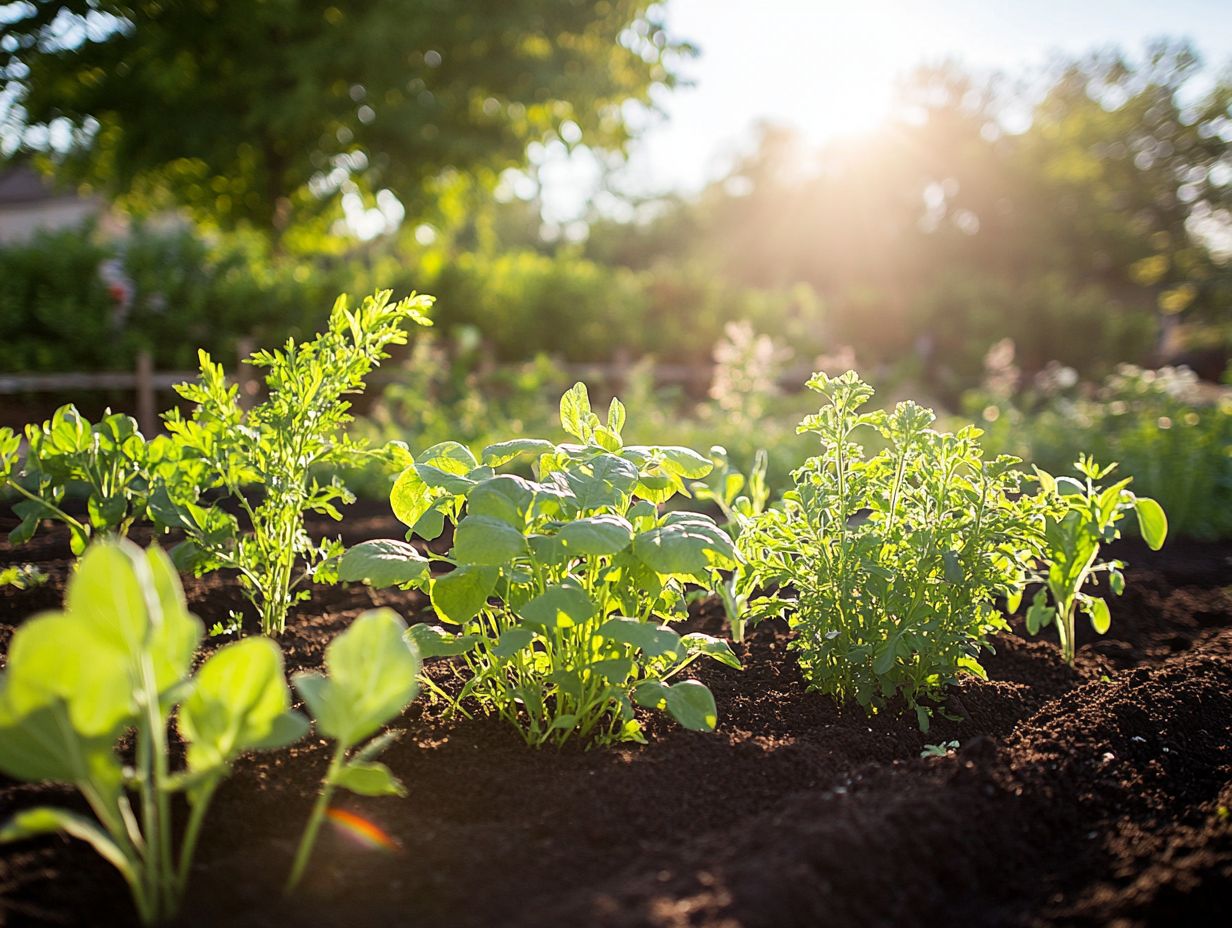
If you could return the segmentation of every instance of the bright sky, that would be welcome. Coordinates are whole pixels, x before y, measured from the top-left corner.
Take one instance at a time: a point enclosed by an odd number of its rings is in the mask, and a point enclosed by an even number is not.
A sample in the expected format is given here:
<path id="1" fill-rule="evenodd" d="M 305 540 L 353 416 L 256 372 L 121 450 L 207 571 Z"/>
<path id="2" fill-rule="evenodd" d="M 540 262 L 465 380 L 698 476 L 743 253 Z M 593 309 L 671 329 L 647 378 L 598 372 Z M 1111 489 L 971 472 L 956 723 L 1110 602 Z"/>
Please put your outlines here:
<path id="1" fill-rule="evenodd" d="M 1191 38 L 1210 66 L 1232 65 L 1232 4 L 1227 0 L 827 0 L 665 0 L 666 16 L 672 35 L 695 42 L 702 53 L 683 68 L 693 85 L 664 96 L 667 121 L 648 130 L 635 147 L 621 185 L 638 191 L 695 190 L 723 172 L 733 154 L 748 144 L 750 127 L 761 118 L 793 125 L 815 142 L 870 127 L 886 110 L 896 78 L 917 64 L 955 58 L 975 69 L 1000 69 L 1016 75 L 1044 64 L 1053 50 L 1075 53 L 1113 44 L 1138 53 L 1148 39 L 1162 36 Z M 545 178 L 546 214 L 564 218 L 595 181 L 594 165 L 551 159 Z"/>

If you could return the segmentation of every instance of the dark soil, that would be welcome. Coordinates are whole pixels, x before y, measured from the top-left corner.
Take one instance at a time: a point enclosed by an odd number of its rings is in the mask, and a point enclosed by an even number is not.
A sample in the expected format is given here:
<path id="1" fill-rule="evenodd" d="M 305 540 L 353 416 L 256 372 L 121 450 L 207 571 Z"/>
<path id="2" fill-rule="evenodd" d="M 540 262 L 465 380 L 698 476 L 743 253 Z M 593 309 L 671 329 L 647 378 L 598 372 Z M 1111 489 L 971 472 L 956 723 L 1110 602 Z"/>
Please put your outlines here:
<path id="1" fill-rule="evenodd" d="M 532 750 L 498 720 L 449 718 L 422 696 L 395 725 L 406 733 L 384 758 L 411 790 L 408 799 L 339 798 L 337 804 L 378 824 L 402 845 L 396 853 L 368 850 L 326 828 L 300 896 L 284 903 L 278 890 L 328 756 L 323 741 L 246 759 L 218 793 L 201 843 L 183 926 L 569 926 L 851 926 L 1224 925 L 1232 904 L 1232 545 L 1174 543 L 1157 555 L 1128 543 L 1114 553 L 1130 563 L 1126 596 L 1114 603 L 1111 633 L 1084 637 L 1075 670 L 1061 663 L 1054 637 L 1003 636 L 986 662 L 990 681 L 969 680 L 953 688 L 946 719 L 921 735 L 912 717 L 873 716 L 804 691 L 781 625 L 763 624 L 740 649 L 744 672 L 714 666 L 702 671 L 721 708 L 720 728 L 712 735 L 685 732 L 658 717 L 648 720 L 651 745 L 607 750 Z M 122 881 L 82 843 L 51 839 L 0 848 L 0 924 L 127 925 L 135 921 Z M 422 618 L 421 595 L 354 588 L 318 591 L 282 639 L 289 670 L 319 665 L 327 642 L 362 610 L 381 603 Z M 0 638 L 25 616 L 59 604 L 70 559 L 59 535 L 18 550 L 0 549 L 4 563 L 37 561 L 52 577 L 31 591 L 0 590 Z M 243 603 L 222 575 L 187 582 L 192 607 L 210 623 Z M 37 802 L 75 803 L 68 789 L 0 780 L 0 816 Z M 396 533 L 396 526 L 376 513 L 347 521 L 348 541 Z M 717 612 L 703 605 L 689 622 L 695 629 L 722 633 Z M 947 757 L 920 758 L 922 747 L 954 740 L 961 746 Z"/>

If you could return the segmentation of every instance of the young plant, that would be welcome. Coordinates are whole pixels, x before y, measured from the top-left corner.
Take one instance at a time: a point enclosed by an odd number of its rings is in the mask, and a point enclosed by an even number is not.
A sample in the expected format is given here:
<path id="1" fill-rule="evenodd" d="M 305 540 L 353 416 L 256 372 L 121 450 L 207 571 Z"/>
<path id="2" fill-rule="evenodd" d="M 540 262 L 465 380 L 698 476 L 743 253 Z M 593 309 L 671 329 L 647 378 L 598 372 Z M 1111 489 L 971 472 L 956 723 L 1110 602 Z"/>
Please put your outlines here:
<path id="1" fill-rule="evenodd" d="M 174 551 L 178 565 L 201 572 L 221 568 L 237 570 L 242 591 L 257 610 L 264 633 L 282 633 L 291 606 L 309 595 L 299 587 L 308 579 L 328 581 L 342 546 L 335 538 L 315 544 L 304 529 L 304 514 L 314 512 L 341 519 L 335 503 L 354 499 L 336 476 L 321 484 L 316 475 L 322 467 L 353 463 L 368 451 L 343 433 L 350 420 L 348 396 L 362 391 L 366 375 L 384 358 L 387 345 L 406 343 L 405 323 L 431 324 L 424 314 L 432 298 L 417 295 L 391 305 L 389 290 L 368 298 L 353 311 L 343 296 L 335 303 L 327 331 L 302 345 L 290 339 L 281 350 L 257 352 L 248 362 L 266 370 L 267 400 L 247 411 L 220 366 L 202 351 L 200 381 L 177 386 L 177 392 L 196 407 L 188 419 L 174 409 L 165 418 L 177 445 L 179 462 L 162 473 L 166 482 L 151 504 L 160 525 L 183 531 L 187 540 Z M 222 505 L 229 500 L 237 506 L 247 524 L 246 529 Z M 203 493 L 222 489 L 223 501 L 207 502 Z"/>
<path id="2" fill-rule="evenodd" d="M 467 677 L 454 705 L 472 703 L 511 722 L 529 744 L 562 743 L 574 736 L 590 741 L 644 740 L 633 706 L 664 709 L 684 727 L 708 732 L 718 721 L 713 695 L 701 682 L 676 678 L 701 655 L 740 667 L 726 643 L 702 634 L 679 635 L 665 624 L 686 615 L 684 585 L 693 582 L 713 591 L 720 582 L 720 570 L 735 568 L 739 560 L 731 539 L 709 517 L 685 511 L 660 516 L 655 505 L 686 491 L 684 481 L 704 477 L 712 465 L 704 456 L 683 447 L 626 446 L 621 440 L 625 408 L 613 399 L 605 422 L 592 411 L 585 386 L 579 383 L 565 394 L 560 405 L 562 427 L 576 441 L 559 444 L 529 437 L 487 446 L 478 461 L 464 445 L 449 441 L 426 450 L 396 481 L 391 499 L 395 515 L 423 539 L 439 537 L 447 520 L 455 526 L 449 555 L 424 557 L 410 544 L 395 540 L 366 542 L 349 550 L 340 563 L 341 579 L 427 588 L 438 619 L 457 630 L 418 624 L 410 632 L 424 658 L 458 655 Z M 495 471 L 521 455 L 533 458 L 534 480 Z M 433 578 L 429 572 L 433 561 L 449 564 L 453 570 Z"/>
<path id="3" fill-rule="evenodd" d="M 332 641 L 326 651 L 327 676 L 317 673 L 298 673 L 292 680 L 316 722 L 318 733 L 335 741 L 334 753 L 295 856 L 285 888 L 289 895 L 297 886 L 310 859 L 314 843 L 334 792 L 338 787 L 364 796 L 405 795 L 404 787 L 384 764 L 374 760 L 396 737 L 395 731 L 372 737 L 379 729 L 401 713 L 417 694 L 420 660 L 415 646 L 406 638 L 406 625 L 396 613 L 386 608 L 363 613 L 348 629 Z M 348 752 L 367 739 L 367 744 L 348 757 Z"/>
<path id="4" fill-rule="evenodd" d="M 795 488 L 784 495 L 782 507 L 769 510 L 742 530 L 738 544 L 750 564 L 744 592 L 761 587 L 795 591 L 795 601 L 781 591 L 766 598 L 791 611 L 789 623 L 798 633 L 789 646 L 796 650 L 808 686 L 842 700 L 853 698 L 870 712 L 883 708 L 896 696 L 916 712 L 921 729 L 927 730 L 932 710 L 926 703 L 941 696 L 944 686 L 962 674 L 985 675 L 977 657 L 993 633 L 1008 627 L 996 601 L 1020 588 L 1029 565 L 1042 551 L 1046 497 L 1019 494 L 1020 478 L 1013 458 L 983 459 L 978 442 L 979 430 L 968 427 L 955 434 L 933 431 L 934 413 L 906 401 L 892 411 L 862 412 L 875 391 L 850 371 L 835 379 L 818 373 L 808 383 L 827 403 L 798 427 L 819 436 L 824 452 L 793 473 Z M 885 448 L 871 456 L 854 440 L 861 431 L 874 433 Z"/>
<path id="5" fill-rule="evenodd" d="M 164 438 L 148 442 L 138 429 L 136 421 L 127 415 L 106 413 L 99 422 L 92 424 L 71 405 L 64 405 L 40 425 L 30 424 L 25 429 L 27 448 L 23 461 L 21 454 L 21 437 L 8 428 L 0 428 L 0 486 L 7 486 L 23 497 L 13 508 L 22 521 L 10 534 L 10 542 L 21 545 L 32 537 L 43 520 L 61 521 L 69 530 L 71 549 L 79 556 L 94 533 L 125 537 L 133 523 L 145 517 L 155 469 L 173 450 Z M 87 514 L 84 522 L 70 515 L 63 508 L 66 496 L 83 494 Z"/>
<path id="6" fill-rule="evenodd" d="M 59 831 L 90 843 L 127 881 L 142 924 L 152 924 L 174 916 L 180 906 L 204 816 L 217 787 L 239 755 L 248 750 L 282 746 L 300 738 L 307 730 L 306 720 L 292 711 L 278 647 L 266 639 L 249 639 L 220 649 L 189 677 L 203 625 L 186 608 L 178 577 L 168 557 L 155 547 L 145 552 L 126 542 L 101 542 L 89 547 L 69 581 L 64 610 L 29 619 L 14 634 L 0 681 L 0 771 L 19 780 L 56 782 L 74 786 L 90 806 L 94 819 L 60 808 L 38 807 L 17 812 L 0 830 L 0 841 L 13 841 Z M 186 745 L 184 770 L 170 771 L 166 727 L 178 703 L 178 730 Z M 177 847 L 172 826 L 171 796 L 183 791 L 190 807 L 189 821 Z M 131 767 L 123 764 L 117 750 L 129 731 L 136 734 Z"/>
<path id="7" fill-rule="evenodd" d="M 1059 497 L 1063 508 L 1048 518 L 1045 529 L 1046 548 L 1044 554 L 1046 573 L 1028 578 L 1041 584 L 1026 615 L 1026 628 L 1032 636 L 1055 620 L 1064 659 L 1071 665 L 1075 662 L 1075 621 L 1079 610 L 1087 615 L 1096 634 L 1105 634 L 1112 621 L 1106 599 L 1083 592 L 1083 587 L 1100 573 L 1107 573 L 1109 589 L 1118 597 L 1124 591 L 1123 563 L 1117 560 L 1099 562 L 1100 546 L 1121 536 L 1118 524 L 1131 509 L 1135 512 L 1142 537 L 1153 551 L 1162 548 L 1169 528 L 1164 510 L 1154 499 L 1137 496 L 1128 489 L 1132 476 L 1105 488 L 1097 484 L 1115 470 L 1116 463 L 1101 468 L 1090 456 L 1082 455 L 1076 465 L 1084 480 L 1063 476 L 1057 478 L 1036 468 L 1036 477 L 1044 493 Z M 1009 601 L 1013 612 L 1021 601 L 1021 591 Z"/>
<path id="8" fill-rule="evenodd" d="M 716 445 L 711 448 L 711 459 L 714 469 L 705 481 L 694 482 L 691 486 L 695 499 L 717 505 L 724 517 L 723 529 L 738 540 L 740 532 L 765 511 L 770 494 L 766 479 L 768 456 L 764 449 L 757 450 L 748 478 L 730 464 L 726 449 Z M 781 608 L 773 600 L 752 597 L 748 581 L 748 564 L 738 563 L 716 589 L 728 616 L 733 642 L 743 643 L 748 626 L 763 618 L 781 613 Z"/>

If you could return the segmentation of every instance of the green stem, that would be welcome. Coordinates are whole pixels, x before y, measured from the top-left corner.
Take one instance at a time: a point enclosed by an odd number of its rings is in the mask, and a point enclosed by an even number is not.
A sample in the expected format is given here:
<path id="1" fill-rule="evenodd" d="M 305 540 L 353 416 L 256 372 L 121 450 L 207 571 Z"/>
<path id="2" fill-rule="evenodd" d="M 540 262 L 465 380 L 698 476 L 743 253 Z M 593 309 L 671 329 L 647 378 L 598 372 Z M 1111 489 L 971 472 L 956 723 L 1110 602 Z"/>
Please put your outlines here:
<path id="1" fill-rule="evenodd" d="M 187 829 L 181 844 L 180 857 L 175 880 L 177 898 L 183 898 L 186 891 L 188 878 L 191 870 L 191 862 L 194 855 L 204 817 L 218 783 L 218 778 L 214 777 L 202 787 L 202 791 L 196 801 L 192 803 L 191 811 Z"/>
<path id="2" fill-rule="evenodd" d="M 298 886 L 310 857 L 322 822 L 334 789 L 334 782 L 345 760 L 346 744 L 339 742 L 332 758 L 321 788 L 298 846 L 290 873 L 284 887 L 284 895 L 290 896 Z"/>
<path id="3" fill-rule="evenodd" d="M 16 481 L 11 479 L 8 482 L 10 486 L 29 499 L 47 508 L 66 524 L 74 527 L 84 535 L 88 537 L 89 531 L 85 525 L 69 515 L 53 503 L 27 490 Z"/>

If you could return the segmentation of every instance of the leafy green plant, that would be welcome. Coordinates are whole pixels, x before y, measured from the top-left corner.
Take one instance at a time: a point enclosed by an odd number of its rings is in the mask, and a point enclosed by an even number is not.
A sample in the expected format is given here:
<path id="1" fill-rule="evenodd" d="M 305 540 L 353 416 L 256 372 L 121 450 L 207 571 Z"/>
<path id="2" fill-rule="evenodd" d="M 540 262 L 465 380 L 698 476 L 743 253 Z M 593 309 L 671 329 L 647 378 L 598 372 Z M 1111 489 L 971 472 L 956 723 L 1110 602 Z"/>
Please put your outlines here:
<path id="1" fill-rule="evenodd" d="M 332 758 L 298 848 L 286 886 L 288 894 L 296 888 L 311 857 L 317 835 L 335 789 L 342 788 L 364 796 L 405 795 L 405 789 L 386 766 L 375 759 L 397 735 L 393 731 L 372 737 L 387 723 L 403 711 L 419 691 L 420 660 L 415 646 L 407 639 L 405 622 L 389 608 L 365 612 L 327 647 L 325 663 L 329 676 L 318 673 L 297 673 L 292 681 L 315 720 L 318 733 L 336 742 Z M 348 752 L 364 741 L 368 742 L 348 758 Z"/>
<path id="2" fill-rule="evenodd" d="M 936 744 L 926 744 L 920 753 L 920 757 L 924 759 L 949 756 L 959 748 L 959 743 L 956 739 Z"/>
<path id="3" fill-rule="evenodd" d="M 183 895 L 204 816 L 216 789 L 241 752 L 287 745 L 307 732 L 306 720 L 291 710 L 279 649 L 268 639 L 248 639 L 219 649 L 190 677 L 203 624 L 187 611 L 177 575 L 168 557 L 155 547 L 144 552 L 127 542 L 111 541 L 90 546 L 69 581 L 64 610 L 34 617 L 17 629 L 9 649 L 6 669 L 0 676 L 0 770 L 20 780 L 58 782 L 76 787 L 96 818 L 43 806 L 18 812 L 0 830 L 0 841 L 13 841 L 59 831 L 90 843 L 126 879 L 142 923 L 151 924 L 175 915 Z M 178 704 L 177 726 L 186 746 L 184 770 L 170 771 L 166 727 Z M 171 797 L 183 791 L 191 812 L 176 852 L 172 826 Z M 122 762 L 118 752 L 129 731 L 137 735 L 131 765 Z"/>
<path id="4" fill-rule="evenodd" d="M 700 681 L 675 679 L 700 656 L 740 666 L 725 642 L 702 634 L 679 635 L 666 624 L 685 615 L 684 585 L 693 582 L 713 591 L 720 580 L 719 571 L 735 567 L 739 557 L 730 538 L 709 517 L 685 511 L 661 516 L 655 506 L 686 490 L 685 481 L 705 477 L 712 463 L 692 450 L 674 446 L 628 446 L 622 442 L 625 408 L 614 398 L 604 421 L 592 411 L 586 387 L 579 383 L 561 397 L 561 424 L 574 441 L 560 444 L 526 437 L 488 446 L 478 461 L 464 445 L 449 441 L 426 450 L 397 480 L 390 499 L 396 516 L 422 538 L 437 538 L 448 521 L 455 527 L 449 554 L 425 556 L 399 539 L 367 542 L 350 549 L 340 562 L 341 579 L 427 588 L 437 617 L 457 630 L 418 624 L 409 631 L 424 658 L 458 656 L 466 678 L 455 706 L 470 702 L 511 722 L 529 744 L 562 743 L 574 736 L 593 741 L 644 740 L 633 706 L 664 709 L 687 729 L 712 730 L 718 720 L 713 695 Z M 495 472 L 521 455 L 533 458 L 534 480 Z M 448 563 L 453 570 L 432 578 L 432 562 Z"/>
<path id="5" fill-rule="evenodd" d="M 20 437 L 9 428 L 0 428 L 0 484 L 6 485 L 23 497 L 13 508 L 21 523 L 9 533 L 14 545 L 30 540 L 43 520 L 60 521 L 69 529 L 72 552 L 81 555 L 93 534 L 126 536 L 133 523 L 145 517 L 157 467 L 175 451 L 164 437 L 147 442 L 130 416 L 107 412 L 98 423 L 91 423 L 72 405 L 65 405 L 40 425 L 30 424 L 25 429 L 27 448 L 23 459 Z M 67 496 L 83 496 L 87 514 L 84 522 L 67 513 L 63 507 Z"/>
<path id="6" fill-rule="evenodd" d="M 27 590 L 45 584 L 50 577 L 45 570 L 37 565 L 27 563 L 10 565 L 0 570 L 0 587 L 11 586 L 19 590 Z"/>
<path id="7" fill-rule="evenodd" d="M 1130 510 L 1135 512 L 1142 537 L 1153 551 L 1163 547 L 1169 527 L 1163 508 L 1154 499 L 1138 496 L 1128 489 L 1133 477 L 1127 477 L 1105 488 L 1097 483 L 1115 470 L 1117 464 L 1100 467 L 1092 457 L 1083 455 L 1075 465 L 1084 480 L 1064 476 L 1056 477 L 1037 469 L 1036 478 L 1044 492 L 1059 497 L 1063 504 L 1061 511 L 1049 516 L 1045 529 L 1044 575 L 1031 575 L 1030 581 L 1041 583 L 1026 614 L 1026 628 L 1032 636 L 1055 621 L 1065 661 L 1072 665 L 1076 657 L 1075 621 L 1079 610 L 1087 615 L 1095 632 L 1103 635 L 1111 625 L 1111 612 L 1104 598 L 1084 592 L 1083 588 L 1100 573 L 1106 573 L 1109 588 L 1115 596 L 1124 593 L 1123 563 L 1118 560 L 1099 562 L 1101 546 L 1121 536 L 1118 524 Z M 1011 612 L 1016 609 L 1021 599 L 1021 591 L 1010 600 Z"/>
<path id="8" fill-rule="evenodd" d="M 323 483 L 317 477 L 320 468 L 353 463 L 368 451 L 343 431 L 350 421 L 348 395 L 362 391 L 365 378 L 384 356 L 387 345 L 406 343 L 405 322 L 430 325 L 425 313 L 432 298 L 418 295 L 390 304 L 390 291 L 382 291 L 351 310 L 344 295 L 335 303 L 326 332 L 303 344 L 290 339 L 281 350 L 257 352 L 248 363 L 266 370 L 267 400 L 246 410 L 235 385 L 229 384 L 221 366 L 202 351 L 200 381 L 177 386 L 177 392 L 196 407 L 187 419 L 175 409 L 166 415 L 167 426 L 176 442 L 179 460 L 151 504 L 159 524 L 184 532 L 187 540 L 174 551 L 178 565 L 201 572 L 221 568 L 237 570 L 242 591 L 257 610 L 264 633 L 281 633 L 291 606 L 309 595 L 299 587 L 308 579 L 329 580 L 342 544 L 333 538 L 315 544 L 304 529 L 304 514 L 314 512 L 341 519 L 336 504 L 354 499 L 336 475 Z M 242 531 L 239 520 L 222 505 L 226 500 L 238 507 L 248 525 Z M 208 501 L 206 493 L 223 490 L 223 500 Z"/>
<path id="9" fill-rule="evenodd" d="M 933 431 L 934 413 L 911 402 L 899 403 L 892 412 L 862 410 L 875 392 L 852 371 L 835 378 L 817 373 L 808 383 L 827 403 L 798 427 L 819 437 L 824 450 L 794 473 L 795 488 L 784 495 L 782 507 L 769 510 L 742 530 L 738 544 L 750 564 L 745 588 L 777 587 L 769 599 L 790 610 L 789 622 L 798 634 L 789 646 L 796 650 L 808 686 L 842 699 L 853 698 L 870 712 L 885 707 L 896 695 L 916 711 L 921 728 L 927 729 L 932 709 L 925 702 L 940 697 L 944 686 L 962 674 L 985 675 L 978 655 L 993 633 L 1008 627 L 996 604 L 999 598 L 1018 590 L 1033 559 L 1042 553 L 1044 518 L 1051 503 L 1045 496 L 1019 495 L 1021 477 L 1011 457 L 984 460 L 978 443 L 979 429 L 967 427 L 955 434 Z M 886 447 L 871 457 L 855 439 L 863 429 L 876 435 Z"/>

